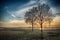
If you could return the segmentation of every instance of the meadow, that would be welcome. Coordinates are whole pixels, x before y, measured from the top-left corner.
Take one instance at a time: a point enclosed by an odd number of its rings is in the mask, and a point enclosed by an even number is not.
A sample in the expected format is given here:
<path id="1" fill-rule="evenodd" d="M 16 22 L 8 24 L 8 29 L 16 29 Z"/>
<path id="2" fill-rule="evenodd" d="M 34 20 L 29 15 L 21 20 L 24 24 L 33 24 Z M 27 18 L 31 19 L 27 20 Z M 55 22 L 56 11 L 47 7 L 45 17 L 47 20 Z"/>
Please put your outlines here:
<path id="1" fill-rule="evenodd" d="M 34 29 L 34 31 L 31 30 L 31 27 L 30 29 L 28 28 L 24 29 L 26 28 L 0 28 L 0 40 L 41 40 L 41 35 L 41 31 L 37 29 Z M 45 40 L 60 40 L 60 33 L 59 29 L 60 31 L 59 27 L 58 29 L 54 29 L 50 30 L 46 29 L 48 30 L 43 30 L 43 38 L 42 39 Z"/>

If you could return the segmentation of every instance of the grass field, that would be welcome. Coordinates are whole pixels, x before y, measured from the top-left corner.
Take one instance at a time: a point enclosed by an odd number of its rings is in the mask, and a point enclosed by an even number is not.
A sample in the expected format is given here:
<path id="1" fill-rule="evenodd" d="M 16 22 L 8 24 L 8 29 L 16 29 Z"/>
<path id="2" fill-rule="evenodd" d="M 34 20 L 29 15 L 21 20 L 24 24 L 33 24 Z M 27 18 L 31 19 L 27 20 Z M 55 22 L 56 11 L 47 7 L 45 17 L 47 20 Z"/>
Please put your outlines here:
<path id="1" fill-rule="evenodd" d="M 31 29 L 19 28 L 3 28 L 3 30 L 0 30 L 0 40 L 41 40 L 41 34 L 40 30 L 36 29 L 35 28 L 33 32 Z M 59 32 L 60 29 L 56 29 L 52 30 L 44 30 L 43 33 L 43 40 L 60 40 L 60 30 Z M 1 29 L 1 28 L 0 27 L 0 29 Z"/>

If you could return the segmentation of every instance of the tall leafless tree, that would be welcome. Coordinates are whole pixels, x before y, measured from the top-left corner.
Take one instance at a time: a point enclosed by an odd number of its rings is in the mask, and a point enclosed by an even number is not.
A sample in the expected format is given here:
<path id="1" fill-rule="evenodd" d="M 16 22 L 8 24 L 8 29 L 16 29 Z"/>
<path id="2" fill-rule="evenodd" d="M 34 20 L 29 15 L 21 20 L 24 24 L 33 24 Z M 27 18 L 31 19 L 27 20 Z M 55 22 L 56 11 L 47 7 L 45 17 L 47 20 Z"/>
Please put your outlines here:
<path id="1" fill-rule="evenodd" d="M 41 40 L 43 40 L 43 23 L 48 19 L 46 17 L 48 16 L 49 18 L 49 13 L 48 13 L 50 9 L 50 7 L 48 5 L 44 4 L 39 4 L 38 7 L 38 13 L 39 21 L 41 22 L 39 22 L 41 29 Z"/>
<path id="2" fill-rule="evenodd" d="M 34 22 L 36 17 L 37 11 L 37 7 L 34 7 L 27 12 L 25 14 L 26 23 L 31 23 L 32 25 L 32 32 L 33 30 Z"/>

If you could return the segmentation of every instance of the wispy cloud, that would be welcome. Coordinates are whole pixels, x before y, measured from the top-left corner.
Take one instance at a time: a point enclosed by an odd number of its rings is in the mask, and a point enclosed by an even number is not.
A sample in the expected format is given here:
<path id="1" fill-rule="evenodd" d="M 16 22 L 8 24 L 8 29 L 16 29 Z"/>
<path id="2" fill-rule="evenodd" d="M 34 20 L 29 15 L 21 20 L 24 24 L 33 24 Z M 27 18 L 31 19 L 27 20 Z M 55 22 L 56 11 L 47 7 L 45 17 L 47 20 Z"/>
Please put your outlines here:
<path id="1" fill-rule="evenodd" d="M 11 12 L 7 10 L 7 13 L 11 15 L 9 16 L 15 17 L 13 18 L 17 17 Z"/>
<path id="2" fill-rule="evenodd" d="M 15 14 L 18 16 L 24 17 L 24 16 L 26 12 L 27 11 L 33 7 L 34 6 L 29 6 L 31 7 L 27 7 L 16 11 Z"/>
<path id="3" fill-rule="evenodd" d="M 37 6 L 35 5 L 31 5 L 37 2 L 35 1 L 31 1 L 33 0 L 30 1 L 27 3 L 21 6 L 20 5 L 16 11 L 11 10 L 13 11 L 7 10 L 7 11 L 11 16 L 17 18 L 18 17 L 22 17 L 20 18 L 24 19 L 25 12 L 32 8 L 33 6 Z"/>
<path id="4" fill-rule="evenodd" d="M 24 13 L 26 12 L 24 11 L 26 11 L 32 7 L 33 6 L 34 6 L 36 6 L 31 4 L 34 4 L 38 1 L 34 0 L 32 0 L 23 5 L 18 7 L 18 11 L 17 9 L 15 13 L 18 15 L 20 14 L 20 15 Z M 47 4 L 48 2 L 48 0 L 40 0 L 40 3 L 43 4 L 43 3 Z M 54 14 L 56 12 L 56 8 L 51 7 L 51 9 L 53 12 Z M 31 6 L 31 5 L 32 5 L 32 6 Z"/>
<path id="5" fill-rule="evenodd" d="M 24 19 L 25 12 L 32 8 L 34 6 L 36 6 L 37 2 L 36 0 L 32 0 L 23 5 L 18 7 L 17 10 L 13 11 L 14 10 L 10 11 L 8 10 L 7 12 L 13 17 L 18 18 L 19 17 L 23 19 Z M 56 8 L 50 7 L 50 8 L 52 11 L 52 13 L 57 13 L 58 11 L 57 12 L 58 8 L 56 11 Z M 42 4 L 44 3 L 47 4 L 48 2 L 48 0 L 40 0 L 41 5 Z"/>
<path id="6" fill-rule="evenodd" d="M 26 7 L 33 6 L 35 5 L 32 5 L 36 3 L 36 1 L 32 0 L 30 1 L 25 4 L 22 4 L 24 5 L 17 7 L 21 9 Z"/>

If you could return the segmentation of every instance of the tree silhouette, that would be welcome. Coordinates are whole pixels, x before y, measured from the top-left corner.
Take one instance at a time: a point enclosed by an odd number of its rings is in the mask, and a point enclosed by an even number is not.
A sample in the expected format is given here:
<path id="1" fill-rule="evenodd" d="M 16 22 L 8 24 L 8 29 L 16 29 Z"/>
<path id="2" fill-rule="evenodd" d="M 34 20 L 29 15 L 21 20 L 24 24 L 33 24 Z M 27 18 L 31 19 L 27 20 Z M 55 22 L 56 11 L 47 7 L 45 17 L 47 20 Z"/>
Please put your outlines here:
<path id="1" fill-rule="evenodd" d="M 50 24 L 52 20 L 52 15 L 53 17 L 52 12 L 49 12 L 50 8 L 47 4 L 41 4 L 40 6 L 40 4 L 36 7 L 31 8 L 33 9 L 28 9 L 30 10 L 26 12 L 25 15 L 26 23 L 28 23 L 32 24 L 32 29 L 33 31 L 33 26 L 35 21 L 38 20 L 41 28 L 42 30 L 43 23 L 46 21 L 50 22 L 48 23 Z"/>
<path id="2" fill-rule="evenodd" d="M 34 23 L 36 16 L 36 15 L 38 11 L 37 12 L 37 7 L 34 7 L 27 12 L 25 14 L 26 23 L 28 23 L 32 24 L 32 32 L 33 30 Z"/>
<path id="3" fill-rule="evenodd" d="M 45 18 L 49 15 L 47 15 L 50 8 L 48 5 L 44 4 L 40 5 L 38 5 L 38 9 L 39 13 L 38 12 L 39 21 L 41 22 L 39 22 L 41 29 L 41 40 L 43 40 L 43 24 L 47 18 Z"/>
<path id="4" fill-rule="evenodd" d="M 42 27 L 44 22 L 49 20 L 47 20 L 47 16 L 48 18 L 50 14 L 48 13 L 50 9 L 50 7 L 48 5 L 44 4 L 40 5 L 38 5 L 38 12 L 39 10 L 38 15 L 39 18 L 38 18 L 40 22 L 39 22 L 41 29 Z"/>

